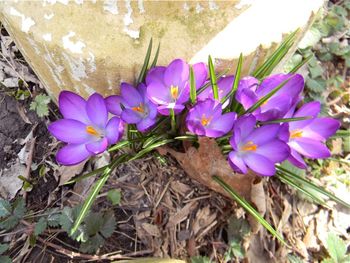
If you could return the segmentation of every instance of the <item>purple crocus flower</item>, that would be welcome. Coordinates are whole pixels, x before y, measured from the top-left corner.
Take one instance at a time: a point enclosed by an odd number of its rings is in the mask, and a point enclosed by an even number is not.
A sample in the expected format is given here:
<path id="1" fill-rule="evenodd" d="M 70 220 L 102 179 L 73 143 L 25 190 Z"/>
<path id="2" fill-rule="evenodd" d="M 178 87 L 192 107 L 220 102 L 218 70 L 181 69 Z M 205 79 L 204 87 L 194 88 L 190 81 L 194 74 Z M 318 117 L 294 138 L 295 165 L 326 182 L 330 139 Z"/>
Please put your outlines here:
<path id="1" fill-rule="evenodd" d="M 139 84 L 137 89 L 131 85 L 127 83 L 121 83 L 121 96 L 113 95 L 106 98 L 106 103 L 108 111 L 115 115 L 120 116 L 123 121 L 130 124 L 136 124 L 137 129 L 142 132 L 146 131 L 148 129 L 155 124 L 157 115 L 157 106 L 148 99 L 146 95 L 146 87 L 143 83 Z M 121 103 L 124 107 L 124 109 L 121 108 Z"/>
<path id="2" fill-rule="evenodd" d="M 325 117 L 317 118 L 317 116 L 320 112 L 321 107 L 319 102 L 311 102 L 303 105 L 300 109 L 296 111 L 293 117 L 305 117 L 309 116 L 313 119 L 291 122 L 286 124 L 280 133 L 280 138 L 287 139 L 289 145 L 291 149 L 291 153 L 288 159 L 292 164 L 300 168 L 305 169 L 306 165 L 301 155 L 313 159 L 330 157 L 331 153 L 325 144 L 326 140 L 335 133 L 340 126 L 340 122 L 332 118 Z"/>
<path id="3" fill-rule="evenodd" d="M 184 104 L 188 101 L 190 96 L 189 75 L 189 65 L 184 61 L 180 59 L 175 59 L 166 67 L 156 67 L 151 69 L 148 73 L 146 79 L 147 91 L 147 95 L 150 100 L 158 105 L 158 112 L 163 115 L 170 115 L 170 109 L 174 109 L 175 115 L 179 113 L 185 108 Z M 198 63 L 193 65 L 193 69 L 196 81 L 197 88 L 203 85 L 203 84 L 207 78 L 207 69 L 205 63 Z"/>
<path id="4" fill-rule="evenodd" d="M 48 129 L 53 136 L 67 144 L 58 151 L 56 157 L 57 162 L 64 165 L 74 165 L 83 161 L 91 156 L 104 152 L 107 148 L 107 146 L 115 143 L 120 139 L 121 135 L 120 118 L 114 117 L 108 120 L 108 114 L 105 102 L 103 98 L 100 94 L 95 93 L 89 97 L 87 101 L 77 94 L 67 91 L 62 91 L 59 96 L 59 108 L 64 118 L 49 124 Z"/>
<path id="5" fill-rule="evenodd" d="M 259 100 L 265 96 L 280 84 L 289 78 L 291 78 L 286 84 L 267 101 L 263 104 L 255 111 L 253 113 L 257 120 L 261 121 L 265 121 L 282 118 L 300 99 L 300 93 L 302 92 L 304 85 L 304 78 L 299 74 L 278 74 L 267 77 L 263 80 L 260 85 L 257 85 L 258 81 L 254 78 L 250 77 L 240 82 L 236 95 L 236 98 L 243 106 L 247 110 Z"/>
<path id="6" fill-rule="evenodd" d="M 226 77 L 221 77 L 217 82 L 219 97 L 219 101 L 220 101 L 231 91 L 234 80 L 234 76 L 224 76 Z M 213 99 L 214 101 L 214 97 L 212 87 L 210 84 L 206 89 L 197 96 L 198 100 L 204 100 L 208 98 Z"/>
<path id="7" fill-rule="evenodd" d="M 275 163 L 283 162 L 289 155 L 290 151 L 288 145 L 283 141 L 278 138 L 280 127 L 278 124 L 265 125 L 255 129 L 256 119 L 253 115 L 248 115 L 237 120 L 234 125 L 233 134 L 230 140 L 230 143 L 234 150 L 229 153 L 229 163 L 234 170 L 240 173 L 247 173 L 248 168 L 261 175 L 267 176 L 271 176 L 275 174 Z"/>
<path id="8" fill-rule="evenodd" d="M 219 103 L 211 99 L 207 99 L 203 101 L 199 101 L 194 107 L 190 109 L 188 114 L 186 120 L 187 127 L 189 131 L 200 136 L 204 136 L 216 138 L 222 136 L 230 131 L 236 118 L 236 114 L 231 112 L 229 113 L 222 114 L 222 105 Z"/>

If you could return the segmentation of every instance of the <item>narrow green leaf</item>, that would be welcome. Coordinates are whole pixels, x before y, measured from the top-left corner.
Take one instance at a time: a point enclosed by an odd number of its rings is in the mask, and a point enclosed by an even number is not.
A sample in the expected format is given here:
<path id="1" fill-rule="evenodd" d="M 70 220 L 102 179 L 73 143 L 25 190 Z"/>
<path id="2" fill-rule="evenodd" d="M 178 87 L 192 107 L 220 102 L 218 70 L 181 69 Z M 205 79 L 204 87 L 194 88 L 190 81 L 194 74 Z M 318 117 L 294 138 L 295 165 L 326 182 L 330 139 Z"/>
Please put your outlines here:
<path id="1" fill-rule="evenodd" d="M 261 124 L 265 124 L 282 123 L 298 121 L 306 120 L 314 118 L 311 116 L 306 116 L 304 117 L 287 118 L 273 120 L 269 121 L 258 122 Z"/>
<path id="2" fill-rule="evenodd" d="M 208 82 L 205 84 L 197 90 L 197 95 L 198 95 L 203 92 L 206 88 L 208 88 L 211 84 L 212 83 Z M 227 68 L 225 71 L 221 72 L 216 75 L 216 79 L 218 79 L 225 75 L 229 70 Z"/>
<path id="3" fill-rule="evenodd" d="M 145 141 L 142 146 L 143 150 L 144 149 L 148 147 L 158 141 L 166 138 L 167 136 L 166 134 L 162 134 L 160 135 L 156 135 L 152 136 Z"/>
<path id="4" fill-rule="evenodd" d="M 170 109 L 171 125 L 171 132 L 174 133 L 176 132 L 176 125 L 175 112 L 173 108 Z"/>
<path id="5" fill-rule="evenodd" d="M 158 59 L 160 48 L 160 43 L 159 41 L 155 56 L 154 57 L 153 62 L 151 64 L 150 68 L 152 68 L 156 66 Z"/>
<path id="6" fill-rule="evenodd" d="M 178 136 L 173 139 L 178 140 L 182 140 L 195 141 L 197 140 L 197 136 L 193 135 L 181 135 L 183 136 Z"/>
<path id="7" fill-rule="evenodd" d="M 232 85 L 231 91 L 227 94 L 227 96 L 222 99 L 221 103 L 223 104 L 229 99 L 230 99 L 230 103 L 228 109 L 234 110 L 232 109 L 236 108 L 236 105 L 237 103 L 235 99 L 235 94 L 239 84 L 241 73 L 243 62 L 243 57 L 242 52 L 239 57 L 239 58 L 235 74 L 234 81 Z"/>
<path id="8" fill-rule="evenodd" d="M 130 161 L 138 159 L 142 157 L 143 156 L 156 148 L 164 145 L 174 141 L 173 139 L 166 139 L 161 141 L 149 146 L 149 147 L 142 150 L 138 152 L 135 156 L 130 159 Z"/>
<path id="9" fill-rule="evenodd" d="M 210 80 L 213 92 L 213 96 L 215 100 L 219 100 L 219 94 L 218 90 L 217 81 L 214 68 L 213 62 L 211 57 L 209 54 L 208 61 L 209 70 Z"/>
<path id="10" fill-rule="evenodd" d="M 108 149 L 108 153 L 109 152 L 115 151 L 130 145 L 132 144 L 132 142 L 128 140 L 124 140 L 122 141 L 121 141 L 116 144 Z"/>
<path id="11" fill-rule="evenodd" d="M 110 167 L 106 167 L 101 177 L 94 186 L 92 190 L 89 194 L 84 203 L 78 215 L 70 232 L 70 235 L 73 235 L 78 229 L 80 225 L 89 211 L 98 194 L 108 179 L 111 173 L 119 164 L 124 162 L 126 161 L 128 156 L 127 154 L 122 154 L 124 155 L 119 156 L 116 162 Z"/>
<path id="12" fill-rule="evenodd" d="M 313 55 L 310 55 L 308 56 L 301 61 L 301 62 L 294 66 L 295 67 L 288 72 L 290 73 L 295 73 L 304 65 L 311 59 Z"/>
<path id="13" fill-rule="evenodd" d="M 310 198 L 317 203 L 325 207 L 328 207 L 326 203 L 321 199 L 305 189 L 298 184 L 296 183 L 287 176 L 284 174 L 280 172 L 277 172 L 276 175 L 283 183 L 287 184 L 292 187 L 304 194 Z"/>
<path id="14" fill-rule="evenodd" d="M 260 67 L 254 71 L 253 76 L 259 79 L 261 79 L 270 74 L 272 71 L 276 66 L 283 58 L 287 53 L 288 51 L 292 46 L 296 36 L 298 30 L 296 30 L 288 36 L 272 54 L 265 61 Z"/>
<path id="15" fill-rule="evenodd" d="M 194 104 L 196 103 L 196 83 L 194 73 L 192 66 L 190 68 L 190 95 L 191 103 Z"/>
<path id="16" fill-rule="evenodd" d="M 325 190 L 323 187 L 315 185 L 315 184 L 300 176 L 295 174 L 284 168 L 280 166 L 276 166 L 277 169 L 284 172 L 290 176 L 288 177 L 290 177 L 299 182 L 303 183 L 310 188 L 315 191 L 326 196 L 332 200 L 348 208 L 350 208 L 350 204 L 347 203 L 341 199 L 337 197 L 331 193 Z"/>
<path id="17" fill-rule="evenodd" d="M 252 106 L 247 110 L 244 113 L 244 114 L 249 113 L 255 112 L 254 111 L 268 100 L 284 86 L 292 77 L 291 77 L 284 81 L 275 88 L 272 90 L 266 95 L 260 99 Z"/>
<path id="18" fill-rule="evenodd" d="M 288 245 L 284 240 L 282 236 L 262 217 L 256 209 L 247 202 L 244 198 L 239 195 L 224 181 L 219 177 L 217 176 L 213 176 L 213 180 L 219 184 L 225 191 L 229 193 L 231 197 L 245 209 L 262 225 L 275 237 L 279 240 L 285 245 L 288 246 Z"/>
<path id="19" fill-rule="evenodd" d="M 137 84 L 138 84 L 144 81 L 147 71 L 152 50 L 152 39 L 151 37 L 148 47 L 144 61 L 141 71 L 137 80 Z"/>

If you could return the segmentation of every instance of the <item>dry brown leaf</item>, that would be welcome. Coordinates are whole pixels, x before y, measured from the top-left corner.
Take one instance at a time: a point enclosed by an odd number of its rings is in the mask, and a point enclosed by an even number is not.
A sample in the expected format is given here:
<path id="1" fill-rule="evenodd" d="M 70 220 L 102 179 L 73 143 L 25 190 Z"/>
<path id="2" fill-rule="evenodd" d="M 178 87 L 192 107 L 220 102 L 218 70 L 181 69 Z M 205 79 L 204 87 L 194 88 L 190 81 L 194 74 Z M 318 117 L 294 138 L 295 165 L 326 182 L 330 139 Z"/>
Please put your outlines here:
<path id="1" fill-rule="evenodd" d="M 251 189 L 251 201 L 255 206 L 260 214 L 264 216 L 266 212 L 266 200 L 265 193 L 263 185 L 263 180 L 260 179 L 262 178 L 256 178 L 256 180 L 252 182 Z M 256 220 L 249 216 L 249 220 L 252 230 L 253 233 L 257 233 L 260 229 L 261 228 L 261 224 Z"/>
<path id="2" fill-rule="evenodd" d="M 314 220 L 312 220 L 308 226 L 306 232 L 305 237 L 304 235 L 303 241 L 307 249 L 313 250 L 314 252 L 319 251 L 320 247 L 318 243 L 317 244 L 317 239 L 316 235 L 315 226 Z"/>
<path id="3" fill-rule="evenodd" d="M 172 181 L 170 184 L 171 189 L 182 196 L 185 196 L 192 190 L 191 187 L 177 180 L 176 181 Z"/>
<path id="4" fill-rule="evenodd" d="M 170 215 L 169 221 L 167 225 L 167 227 L 174 227 L 185 219 L 186 219 L 189 214 L 197 207 L 197 202 L 192 202 L 190 203 L 189 203 L 180 210 L 174 214 L 172 215 Z"/>
<path id="5" fill-rule="evenodd" d="M 214 213 L 210 211 L 210 206 L 208 205 L 203 208 L 198 210 L 193 224 L 192 229 L 194 236 L 197 236 L 198 233 L 206 227 L 210 225 L 216 218 L 217 217 L 217 213 L 215 211 Z"/>
<path id="6" fill-rule="evenodd" d="M 159 237 L 161 236 L 161 234 L 158 227 L 155 225 L 153 225 L 149 223 L 142 223 L 141 226 L 148 234 L 152 236 Z"/>
<path id="7" fill-rule="evenodd" d="M 225 190 L 214 181 L 211 179 L 215 175 L 220 177 L 242 196 L 251 201 L 251 190 L 252 182 L 256 179 L 256 175 L 251 172 L 247 174 L 237 174 L 233 172 L 226 159 L 221 152 L 219 147 L 214 139 L 206 138 L 199 138 L 199 148 L 197 149 L 193 147 L 188 148 L 185 153 L 178 152 L 169 148 L 161 148 L 159 151 L 160 154 L 164 154 L 169 153 L 177 160 L 190 177 L 211 189 L 228 197 L 229 197 Z"/>
<path id="8" fill-rule="evenodd" d="M 86 162 L 87 161 L 85 161 L 73 166 L 60 166 L 58 170 L 55 172 L 56 178 L 60 178 L 59 186 L 63 185 L 64 184 L 68 181 L 75 176 L 79 174 L 83 171 L 84 166 Z"/>

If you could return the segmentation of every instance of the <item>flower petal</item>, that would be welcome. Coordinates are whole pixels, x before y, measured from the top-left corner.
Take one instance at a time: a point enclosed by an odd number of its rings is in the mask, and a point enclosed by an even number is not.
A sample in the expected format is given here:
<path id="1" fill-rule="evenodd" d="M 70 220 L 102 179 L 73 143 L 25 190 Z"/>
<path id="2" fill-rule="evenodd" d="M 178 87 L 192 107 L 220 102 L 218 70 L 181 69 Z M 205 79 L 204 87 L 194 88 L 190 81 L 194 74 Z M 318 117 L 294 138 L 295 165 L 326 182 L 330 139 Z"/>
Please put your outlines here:
<path id="1" fill-rule="evenodd" d="M 105 137 L 101 139 L 101 140 L 87 144 L 85 145 L 87 150 L 92 154 L 96 155 L 103 152 L 107 149 L 108 145 L 108 139 Z"/>
<path id="2" fill-rule="evenodd" d="M 304 104 L 301 108 L 300 107 L 294 115 L 293 117 L 302 117 L 311 116 L 313 119 L 306 120 L 300 121 L 290 122 L 290 130 L 300 129 L 311 123 L 316 116 L 320 113 L 321 107 L 321 106 L 320 102 L 316 101 L 315 101 Z"/>
<path id="3" fill-rule="evenodd" d="M 243 160 L 235 151 L 231 151 L 229 154 L 228 159 L 230 165 L 233 170 L 239 173 L 247 174 L 247 167 Z"/>
<path id="4" fill-rule="evenodd" d="M 136 124 L 137 128 L 139 131 L 144 132 L 146 131 L 156 123 L 156 119 L 154 118 L 145 118 L 143 119 L 139 122 Z"/>
<path id="5" fill-rule="evenodd" d="M 84 144 L 69 144 L 59 149 L 56 155 L 56 159 L 58 163 L 64 165 L 68 166 L 77 164 L 83 161 L 92 155 L 86 150 L 86 148 Z"/>
<path id="6" fill-rule="evenodd" d="M 165 86 L 162 83 L 158 82 L 151 82 L 151 83 L 147 85 L 147 95 L 148 99 L 157 104 L 163 105 L 168 103 L 172 100 L 171 98 L 170 89 Z"/>
<path id="7" fill-rule="evenodd" d="M 256 129 L 243 140 L 246 141 L 252 141 L 259 146 L 264 144 L 278 137 L 278 133 L 280 130 L 280 125 L 278 124 L 271 124 L 269 125 L 265 125 L 260 127 Z"/>
<path id="8" fill-rule="evenodd" d="M 309 158 L 315 159 L 320 158 L 327 158 L 331 156 L 331 154 L 328 148 L 321 142 L 308 138 L 298 138 L 289 142 L 289 146 L 295 150 L 299 153 Z"/>
<path id="9" fill-rule="evenodd" d="M 52 123 L 48 126 L 48 130 L 49 130 L 51 134 L 59 140 L 64 142 L 77 144 L 84 143 L 85 143 L 93 139 L 91 135 L 89 135 L 86 131 L 86 125 L 80 121 L 68 119 L 62 119 Z"/>
<path id="10" fill-rule="evenodd" d="M 87 102 L 86 109 L 88 115 L 91 122 L 97 126 L 102 129 L 104 129 L 108 119 L 108 114 L 106 104 L 103 98 L 100 94 L 96 93 L 94 93 L 94 94 L 90 96 Z"/>
<path id="11" fill-rule="evenodd" d="M 139 106 L 143 101 L 143 100 L 138 90 L 131 85 L 127 83 L 123 82 L 121 85 L 121 95 L 123 99 L 130 107 Z"/>
<path id="12" fill-rule="evenodd" d="M 229 112 L 213 119 L 208 128 L 211 129 L 218 130 L 223 132 L 223 134 L 225 134 L 232 130 L 233 126 L 235 120 L 237 115 L 233 112 Z"/>
<path id="13" fill-rule="evenodd" d="M 197 63 L 192 66 L 195 78 L 196 85 L 196 89 L 199 89 L 204 83 L 208 77 L 208 71 L 207 67 L 205 63 L 199 62 L 201 63 Z"/>
<path id="14" fill-rule="evenodd" d="M 159 113 L 163 115 L 168 116 L 170 115 L 170 109 L 173 109 L 175 114 L 175 115 L 180 113 L 185 107 L 184 105 L 172 103 L 173 104 L 169 104 L 160 106 L 159 105 L 157 109 Z"/>
<path id="15" fill-rule="evenodd" d="M 77 120 L 84 123 L 89 123 L 89 119 L 86 112 L 86 101 L 80 96 L 79 95 L 69 91 L 62 91 L 59 96 L 59 108 L 62 115 L 67 119 L 72 119 Z"/>
<path id="16" fill-rule="evenodd" d="M 291 153 L 287 160 L 292 164 L 297 167 L 301 169 L 306 169 L 307 167 L 307 166 L 300 154 L 298 153 L 293 149 L 291 149 Z"/>
<path id="17" fill-rule="evenodd" d="M 315 118 L 310 124 L 303 128 L 303 136 L 313 139 L 317 140 L 324 141 L 334 134 L 336 133 L 340 126 L 340 122 L 339 121 L 332 118 Z"/>
<path id="18" fill-rule="evenodd" d="M 132 124 L 140 122 L 142 119 L 142 118 L 139 113 L 130 109 L 124 109 L 122 113 L 121 117 L 123 121 L 129 124 Z"/>
<path id="19" fill-rule="evenodd" d="M 248 153 L 250 154 L 246 154 L 242 157 L 246 165 L 255 172 L 261 175 L 266 176 L 271 176 L 275 174 L 275 167 L 274 163 L 267 158 L 259 154 L 253 153 Z"/>
<path id="20" fill-rule="evenodd" d="M 287 113 L 290 108 L 292 102 L 291 98 L 286 95 L 281 95 L 279 96 L 274 96 L 263 105 L 260 106 L 261 112 L 257 114 L 253 114 L 256 116 L 257 120 L 264 121 L 272 120 L 281 118 Z"/>
<path id="21" fill-rule="evenodd" d="M 200 136 L 204 136 L 206 131 L 205 131 L 204 127 L 199 123 L 201 122 L 190 120 L 188 120 L 187 122 L 186 120 L 186 124 L 187 128 L 190 132 Z"/>
<path id="22" fill-rule="evenodd" d="M 152 82 L 158 82 L 164 85 L 163 83 L 164 75 L 166 68 L 167 67 L 162 66 L 158 66 L 149 70 L 146 77 L 146 82 L 147 86 Z"/>
<path id="23" fill-rule="evenodd" d="M 108 122 L 106 126 L 105 132 L 106 132 L 105 136 L 107 137 L 109 145 L 114 144 L 117 142 L 120 137 L 119 133 L 120 119 L 119 117 L 112 117 Z"/>
<path id="24" fill-rule="evenodd" d="M 108 97 L 105 99 L 106 106 L 108 111 L 109 112 L 117 116 L 120 116 L 122 112 L 121 105 L 120 106 L 121 102 L 124 106 L 125 103 L 121 97 L 117 95 L 113 95 Z"/>
<path id="25" fill-rule="evenodd" d="M 256 118 L 252 115 L 248 115 L 246 116 L 241 117 L 235 121 L 234 128 L 234 133 L 238 133 L 236 132 L 240 131 L 240 137 L 238 138 L 236 138 L 240 140 L 236 142 L 238 146 L 239 141 L 245 138 L 254 130 L 256 122 Z"/>
<path id="26" fill-rule="evenodd" d="M 175 59 L 169 64 L 164 73 L 164 82 L 169 89 L 171 85 L 176 86 L 180 88 L 184 86 L 184 84 L 188 81 L 189 77 L 189 66 L 184 60 L 180 59 Z"/>
<path id="27" fill-rule="evenodd" d="M 290 154 L 290 150 L 287 144 L 286 143 L 279 140 L 275 140 L 270 142 L 263 145 L 257 147 L 256 153 L 266 157 L 274 163 L 282 162 L 283 161 L 288 158 L 289 154 Z"/>

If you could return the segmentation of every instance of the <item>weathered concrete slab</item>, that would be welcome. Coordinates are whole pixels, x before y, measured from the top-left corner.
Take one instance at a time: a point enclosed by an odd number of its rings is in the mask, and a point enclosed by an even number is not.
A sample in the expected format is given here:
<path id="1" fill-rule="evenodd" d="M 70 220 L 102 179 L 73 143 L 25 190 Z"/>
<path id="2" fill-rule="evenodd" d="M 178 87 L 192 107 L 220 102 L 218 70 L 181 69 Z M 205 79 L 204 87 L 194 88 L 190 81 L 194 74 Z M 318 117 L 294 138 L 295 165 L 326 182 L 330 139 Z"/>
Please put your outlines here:
<path id="1" fill-rule="evenodd" d="M 271 43 L 280 43 L 283 35 L 308 24 L 313 11 L 317 11 L 323 4 L 323 0 L 304 1 L 300 0 L 293 0 L 191 1 L 157 1 L 75 0 L 44 0 L 22 1 L 6 0 L 0 3 L 0 18 L 22 52 L 50 93 L 55 96 L 63 89 L 72 90 L 86 96 L 97 90 L 105 95 L 117 92 L 120 81 L 131 81 L 138 75 L 150 38 L 153 37 L 155 43 L 161 41 L 160 64 L 167 64 L 172 59 L 180 57 L 192 62 L 206 61 L 209 54 L 218 59 L 218 65 L 227 66 L 243 52 L 246 57 L 245 73 L 249 70 L 249 63 L 262 60 L 271 49 Z"/>

